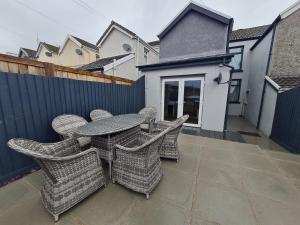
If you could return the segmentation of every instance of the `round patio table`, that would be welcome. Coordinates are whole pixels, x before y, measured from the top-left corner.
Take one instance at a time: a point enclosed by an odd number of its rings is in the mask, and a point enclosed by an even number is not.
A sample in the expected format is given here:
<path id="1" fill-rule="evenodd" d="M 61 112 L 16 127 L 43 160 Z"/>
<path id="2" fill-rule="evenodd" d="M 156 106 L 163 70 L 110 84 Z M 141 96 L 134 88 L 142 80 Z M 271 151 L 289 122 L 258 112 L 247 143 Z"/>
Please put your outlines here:
<path id="1" fill-rule="evenodd" d="M 111 156 L 112 156 L 113 146 L 111 143 L 111 135 L 116 133 L 125 132 L 135 127 L 139 127 L 145 120 L 147 118 L 143 115 L 135 114 L 126 114 L 122 115 L 114 116 L 112 117 L 95 121 L 92 121 L 82 126 L 77 128 L 74 132 L 75 135 L 82 136 L 88 136 L 92 137 L 103 136 L 107 136 L 107 150 L 110 152 Z M 108 157 L 110 158 L 108 159 L 109 167 L 109 173 L 110 179 L 112 176 L 112 157 Z"/>

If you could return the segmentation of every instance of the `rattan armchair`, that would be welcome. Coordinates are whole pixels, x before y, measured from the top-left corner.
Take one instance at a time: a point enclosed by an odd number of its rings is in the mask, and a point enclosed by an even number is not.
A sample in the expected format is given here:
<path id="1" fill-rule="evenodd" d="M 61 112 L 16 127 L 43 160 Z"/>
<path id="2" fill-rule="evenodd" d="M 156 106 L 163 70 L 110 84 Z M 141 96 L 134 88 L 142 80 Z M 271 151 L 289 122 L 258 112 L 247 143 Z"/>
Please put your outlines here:
<path id="1" fill-rule="evenodd" d="M 96 109 L 90 112 L 90 117 L 92 121 L 99 120 L 112 117 L 113 115 L 109 112 L 104 110 L 98 109 Z"/>
<path id="2" fill-rule="evenodd" d="M 79 144 L 76 139 L 71 138 L 63 141 L 51 144 L 44 144 L 29 140 L 23 139 L 12 139 L 8 142 L 8 146 L 20 153 L 33 157 L 41 167 L 44 172 L 43 175 L 43 182 L 41 192 L 42 201 L 44 206 L 54 217 L 55 221 L 57 221 L 60 214 L 66 211 L 103 186 L 105 186 L 105 178 L 98 152 L 96 148 L 91 148 L 85 151 L 81 152 Z"/>
<path id="3" fill-rule="evenodd" d="M 154 127 L 155 122 L 157 114 L 157 112 L 156 108 L 150 106 L 142 109 L 137 113 L 140 114 L 147 116 L 144 122 L 141 126 L 143 130 L 145 130 L 150 133 L 151 133 Z"/>
<path id="4" fill-rule="evenodd" d="M 114 146 L 113 162 L 112 167 L 112 180 L 128 188 L 141 193 L 146 194 L 146 198 L 148 199 L 151 192 L 156 186 L 159 182 L 163 174 L 163 171 L 158 151 L 161 144 L 166 134 L 170 130 L 166 129 L 154 137 L 152 137 L 147 134 L 141 131 L 138 136 L 130 141 L 126 145 L 122 146 L 118 144 Z"/>
<path id="5" fill-rule="evenodd" d="M 52 128 L 64 139 L 70 138 L 74 136 L 74 133 L 75 129 L 88 123 L 84 118 L 76 115 L 69 114 L 65 114 L 63 115 L 57 116 L 52 122 Z M 91 144 L 91 137 L 77 137 L 77 139 L 81 147 L 85 147 Z"/>
<path id="6" fill-rule="evenodd" d="M 173 121 L 169 122 L 165 121 L 161 121 L 157 122 L 155 128 L 150 135 L 154 136 L 166 129 L 171 128 L 164 139 L 164 140 L 160 148 L 159 153 L 161 158 L 165 158 L 176 159 L 177 163 L 180 157 L 177 140 L 181 129 L 183 125 L 183 123 L 185 123 L 189 117 L 189 115 L 185 115 Z"/>

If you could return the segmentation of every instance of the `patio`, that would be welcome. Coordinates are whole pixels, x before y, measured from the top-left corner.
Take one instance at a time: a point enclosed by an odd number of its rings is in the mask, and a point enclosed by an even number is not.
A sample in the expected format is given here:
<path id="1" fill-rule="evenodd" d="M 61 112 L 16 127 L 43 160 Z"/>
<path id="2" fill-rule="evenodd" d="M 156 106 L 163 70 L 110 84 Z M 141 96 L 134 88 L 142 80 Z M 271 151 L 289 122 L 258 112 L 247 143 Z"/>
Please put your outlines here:
<path id="1" fill-rule="evenodd" d="M 204 225 L 294 225 L 299 223 L 300 219 L 300 156 L 279 152 L 262 150 L 258 146 L 182 134 L 179 138 L 179 145 L 181 152 L 181 158 L 179 162 L 164 160 L 163 165 L 165 174 L 160 183 L 151 195 L 149 200 L 146 200 L 144 195 L 130 191 L 117 184 L 109 183 L 107 187 L 98 191 L 62 215 L 57 224 L 79 225 L 108 224 L 137 224 L 170 224 L 175 225 L 179 224 Z M 54 224 L 53 218 L 44 208 L 41 203 L 39 191 L 41 183 L 39 171 L 0 188 L 0 224 L 10 225 L 17 224 L 43 225 Z"/>

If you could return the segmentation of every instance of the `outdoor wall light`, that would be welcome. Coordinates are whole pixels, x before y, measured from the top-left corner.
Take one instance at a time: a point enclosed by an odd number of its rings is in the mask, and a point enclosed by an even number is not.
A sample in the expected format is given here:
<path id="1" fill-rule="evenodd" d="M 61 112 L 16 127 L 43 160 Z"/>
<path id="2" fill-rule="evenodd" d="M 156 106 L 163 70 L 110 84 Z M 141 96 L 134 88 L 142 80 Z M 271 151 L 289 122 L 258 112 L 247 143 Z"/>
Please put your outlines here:
<path id="1" fill-rule="evenodd" d="M 217 82 L 218 86 L 221 82 L 222 80 L 222 73 L 220 72 L 218 76 L 219 77 L 214 78 L 214 81 Z"/>

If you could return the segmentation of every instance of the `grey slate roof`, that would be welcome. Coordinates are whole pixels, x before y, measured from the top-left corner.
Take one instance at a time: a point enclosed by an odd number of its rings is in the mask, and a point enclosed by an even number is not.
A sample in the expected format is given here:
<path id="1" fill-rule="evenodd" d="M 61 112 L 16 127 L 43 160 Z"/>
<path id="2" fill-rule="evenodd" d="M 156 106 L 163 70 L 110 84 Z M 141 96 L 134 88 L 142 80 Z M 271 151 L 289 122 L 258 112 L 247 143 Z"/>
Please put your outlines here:
<path id="1" fill-rule="evenodd" d="M 50 51 L 57 54 L 59 53 L 59 47 L 49 44 L 45 42 L 40 43 L 43 44 L 45 48 L 46 48 Z"/>
<path id="2" fill-rule="evenodd" d="M 72 35 L 73 38 L 75 39 L 84 46 L 88 47 L 89 48 L 93 49 L 97 51 L 99 50 L 97 46 L 84 40 Z"/>
<path id="3" fill-rule="evenodd" d="M 257 39 L 261 37 L 265 31 L 269 28 L 270 25 L 263 25 L 265 26 L 260 26 L 243 29 L 233 30 L 230 36 L 230 41 L 234 41 L 247 40 Z"/>
<path id="4" fill-rule="evenodd" d="M 158 40 L 154 41 L 148 42 L 149 45 L 154 46 L 158 45 L 161 43 L 159 42 L 161 41 Z"/>
<path id="5" fill-rule="evenodd" d="M 300 86 L 300 75 L 296 76 L 271 76 L 271 79 L 280 86 L 280 89 L 286 90 Z"/>
<path id="6" fill-rule="evenodd" d="M 27 57 L 33 58 L 37 57 L 36 56 L 37 51 L 31 49 L 25 48 L 20 48 L 25 52 L 27 52 L 25 53 L 29 56 Z"/>
<path id="7" fill-rule="evenodd" d="M 103 67 L 113 62 L 114 58 L 116 60 L 118 60 L 124 57 L 129 55 L 131 53 L 127 54 L 126 54 L 114 56 L 100 59 L 91 63 L 85 65 L 79 68 L 79 69 L 83 70 L 92 71 L 99 70 L 103 70 Z"/>

